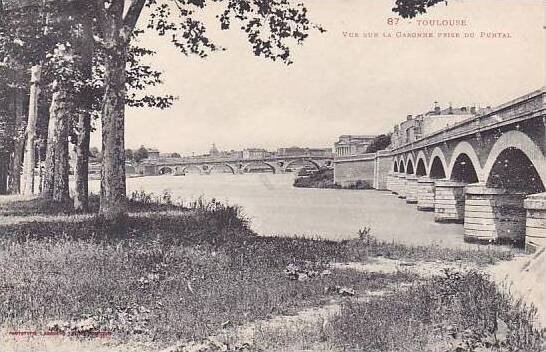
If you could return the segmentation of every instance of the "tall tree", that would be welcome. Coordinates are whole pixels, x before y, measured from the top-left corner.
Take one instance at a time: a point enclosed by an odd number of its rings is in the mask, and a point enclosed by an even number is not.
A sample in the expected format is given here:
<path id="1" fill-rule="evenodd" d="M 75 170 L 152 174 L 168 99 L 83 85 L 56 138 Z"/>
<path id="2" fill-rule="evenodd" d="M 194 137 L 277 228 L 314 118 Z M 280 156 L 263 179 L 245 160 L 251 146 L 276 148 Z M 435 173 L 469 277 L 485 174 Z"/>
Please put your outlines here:
<path id="1" fill-rule="evenodd" d="M 366 153 L 374 153 L 378 151 L 386 149 L 391 143 L 391 135 L 390 133 L 388 134 L 382 134 L 377 136 L 373 139 L 371 144 L 367 147 Z"/>
<path id="2" fill-rule="evenodd" d="M 24 133 L 26 125 L 25 108 L 25 95 L 22 89 L 16 87 L 14 93 L 15 126 L 14 135 L 13 155 L 10 166 L 10 175 L 9 190 L 11 194 L 19 194 L 21 190 L 20 180 L 21 181 L 20 175 L 21 173 L 24 149 L 24 141 L 25 143 Z"/>
<path id="3" fill-rule="evenodd" d="M 81 77 L 85 83 L 78 98 L 80 105 L 77 114 L 78 118 L 76 126 L 74 130 L 75 134 L 75 144 L 76 158 L 75 169 L 74 208 L 78 211 L 85 211 L 88 207 L 88 193 L 89 151 L 90 143 L 91 125 L 93 106 L 93 90 L 90 83 L 93 77 L 93 58 L 95 54 L 94 45 L 92 16 L 91 18 L 89 8 L 83 8 L 79 14 L 77 21 L 80 27 L 75 36 L 75 49 L 80 59 L 78 66 L 81 72 Z"/>
<path id="4" fill-rule="evenodd" d="M 28 194 L 33 193 L 34 183 L 34 176 L 37 128 L 41 87 L 42 69 L 41 65 L 50 42 L 48 38 L 46 17 L 47 9 L 46 1 L 38 2 L 32 12 L 28 10 L 32 2 L 21 2 L 3 0 L 0 6 L 0 61 L 19 72 L 22 77 L 29 77 L 21 73 L 31 69 L 30 85 L 26 84 L 30 97 L 27 109 L 22 108 L 23 99 L 16 99 L 17 106 L 15 110 L 19 121 L 22 122 L 23 111 L 28 110 L 28 118 L 25 133 L 26 142 L 24 147 L 23 174 L 21 181 L 21 192 Z M 19 183 L 18 179 L 21 162 L 20 152 L 23 139 L 19 134 L 16 138 L 15 150 L 12 160 L 11 182 L 13 191 L 17 190 Z M 48 32 L 53 36 L 62 31 L 55 32 Z M 16 132 L 20 129 L 16 122 Z M 21 85 L 17 89 L 25 87 Z"/>
<path id="5" fill-rule="evenodd" d="M 26 139 L 24 155 L 22 186 L 22 193 L 26 195 L 32 195 L 34 192 L 34 183 L 35 175 L 34 175 L 36 148 L 36 128 L 38 116 L 38 102 L 40 95 L 40 88 L 39 86 L 41 78 L 42 70 L 41 64 L 37 64 L 32 67 L 31 74 L 31 82 L 30 95 L 27 126 L 26 131 Z"/>
<path id="6" fill-rule="evenodd" d="M 148 150 L 146 147 L 142 146 L 140 146 L 133 154 L 134 161 L 139 162 L 144 159 L 148 158 Z"/>
<path id="7" fill-rule="evenodd" d="M 103 154 L 100 213 L 110 220 L 126 216 L 126 193 L 124 159 L 124 141 L 126 78 L 125 68 L 128 57 L 128 50 L 133 31 L 141 18 L 145 7 L 149 8 L 147 29 L 157 30 L 158 35 L 171 36 L 171 42 L 185 54 L 196 54 L 204 58 L 209 52 L 220 49 L 206 36 L 206 26 L 193 14 L 197 11 L 204 11 L 210 3 L 224 3 L 224 11 L 217 17 L 223 30 L 229 29 L 233 21 L 238 21 L 246 35 L 255 55 L 291 64 L 289 45 L 291 41 L 301 44 L 308 36 L 308 32 L 313 26 L 307 17 L 307 10 L 303 4 L 292 5 L 289 0 L 133 0 L 94 0 L 97 19 L 100 26 L 100 35 L 107 59 L 105 63 L 105 87 L 102 111 L 102 132 Z"/>

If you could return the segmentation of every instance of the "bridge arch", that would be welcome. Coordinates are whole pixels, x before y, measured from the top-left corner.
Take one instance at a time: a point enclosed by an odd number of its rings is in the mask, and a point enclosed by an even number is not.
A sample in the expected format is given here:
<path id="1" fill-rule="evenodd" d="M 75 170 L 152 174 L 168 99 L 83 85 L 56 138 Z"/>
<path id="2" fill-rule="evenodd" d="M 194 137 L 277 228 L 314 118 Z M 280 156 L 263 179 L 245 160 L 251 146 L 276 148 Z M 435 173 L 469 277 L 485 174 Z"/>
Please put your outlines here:
<path id="1" fill-rule="evenodd" d="M 417 156 L 415 160 L 416 161 L 415 170 L 415 174 L 418 176 L 426 176 L 427 174 L 427 167 L 426 158 L 425 154 L 423 150 L 420 150 L 417 154 Z"/>
<path id="2" fill-rule="evenodd" d="M 188 173 L 191 170 L 193 170 L 192 174 L 193 172 L 194 174 L 196 170 L 198 174 L 202 174 L 203 172 L 203 171 L 199 166 L 195 165 L 188 165 L 184 167 L 182 167 L 184 168 L 180 171 L 184 174 Z"/>
<path id="3" fill-rule="evenodd" d="M 311 164 L 318 170 L 320 169 L 320 165 L 315 161 L 311 159 L 297 159 L 293 160 L 286 162 L 283 169 L 284 169 L 284 171 L 288 170 L 294 163 L 301 162 L 309 164 Z"/>
<path id="4" fill-rule="evenodd" d="M 174 173 L 174 169 L 168 166 L 164 166 L 160 168 L 159 169 L 158 171 L 159 175 L 163 175 L 172 174 Z"/>
<path id="5" fill-rule="evenodd" d="M 399 171 L 400 173 L 404 173 L 406 172 L 405 169 L 405 165 L 404 160 L 401 159 L 399 165 Z"/>
<path id="6" fill-rule="evenodd" d="M 431 178 L 440 179 L 446 177 L 448 168 L 445 156 L 441 149 L 439 147 L 435 147 L 431 155 L 429 165 L 428 174 Z"/>
<path id="7" fill-rule="evenodd" d="M 214 164 L 210 167 L 209 172 L 212 173 L 213 173 L 213 170 L 217 170 L 221 167 L 223 167 L 225 169 L 229 169 L 232 174 L 235 174 L 236 172 L 234 168 L 230 165 L 226 163 L 221 163 L 223 164 Z"/>
<path id="8" fill-rule="evenodd" d="M 272 173 L 276 173 L 276 171 L 275 167 L 271 164 L 267 162 L 263 161 L 253 161 L 255 162 L 250 162 L 244 165 L 241 169 L 244 172 L 248 172 L 248 168 L 251 166 L 259 166 L 264 165 L 268 167 L 272 172 Z"/>
<path id="9" fill-rule="evenodd" d="M 409 174 L 414 174 L 415 172 L 414 166 L 415 164 L 412 154 L 408 154 L 406 157 L 406 173 Z"/>
<path id="10" fill-rule="evenodd" d="M 528 193 L 537 193 L 544 192 L 546 187 L 546 159 L 539 146 L 532 141 L 527 135 L 519 131 L 508 131 L 501 136 L 494 145 L 491 150 L 483 171 L 486 178 L 487 186 L 514 189 Z"/>
<path id="11" fill-rule="evenodd" d="M 392 159 L 391 171 L 396 172 L 398 172 L 398 160 L 397 156 L 393 156 Z"/>
<path id="12" fill-rule="evenodd" d="M 449 179 L 469 183 L 476 183 L 481 181 L 484 182 L 485 180 L 479 158 L 474 148 L 467 141 L 461 141 L 455 148 L 452 154 L 451 161 L 447 173 Z"/>

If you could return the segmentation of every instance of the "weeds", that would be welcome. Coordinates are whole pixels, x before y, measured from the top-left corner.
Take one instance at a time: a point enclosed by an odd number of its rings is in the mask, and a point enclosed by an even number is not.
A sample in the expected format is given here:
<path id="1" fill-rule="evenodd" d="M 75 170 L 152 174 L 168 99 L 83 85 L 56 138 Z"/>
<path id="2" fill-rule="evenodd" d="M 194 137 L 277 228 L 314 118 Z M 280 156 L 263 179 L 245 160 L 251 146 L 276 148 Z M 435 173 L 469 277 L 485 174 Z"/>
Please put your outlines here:
<path id="1" fill-rule="evenodd" d="M 447 351 L 476 351 L 480 350 L 540 352 L 545 332 L 536 328 L 533 323 L 536 311 L 531 307 L 524 306 L 508 294 L 501 293 L 487 277 L 480 273 L 473 271 L 465 273 L 446 271 L 444 276 L 433 278 L 422 284 L 415 285 L 406 291 L 399 291 L 380 299 L 364 303 L 348 303 L 343 307 L 341 315 L 332 321 L 332 326 L 328 338 L 350 350 L 382 351 L 401 350 L 411 350 L 428 351 L 439 349 Z"/>
<path id="2" fill-rule="evenodd" d="M 417 246 L 406 245 L 394 242 L 380 241 L 373 236 L 372 231 L 369 227 L 365 227 L 358 232 L 358 240 L 347 240 L 342 242 L 344 246 L 345 260 L 352 261 L 364 261 L 369 257 L 375 257 L 380 256 L 393 259 L 397 259 L 433 261 L 437 260 L 450 262 L 461 261 L 472 262 L 481 265 L 493 264 L 498 261 L 511 260 L 514 254 L 512 250 L 505 249 L 496 247 L 492 245 L 489 246 L 477 247 L 479 249 L 455 249 L 443 247 L 436 244 Z"/>

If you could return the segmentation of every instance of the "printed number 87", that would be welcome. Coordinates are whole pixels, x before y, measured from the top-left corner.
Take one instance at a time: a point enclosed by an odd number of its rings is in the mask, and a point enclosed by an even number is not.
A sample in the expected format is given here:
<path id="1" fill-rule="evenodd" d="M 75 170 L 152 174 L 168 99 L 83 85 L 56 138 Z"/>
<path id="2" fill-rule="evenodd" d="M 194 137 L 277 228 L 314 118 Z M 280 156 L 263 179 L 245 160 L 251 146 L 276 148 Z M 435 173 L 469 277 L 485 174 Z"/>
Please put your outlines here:
<path id="1" fill-rule="evenodd" d="M 388 18 L 387 20 L 387 24 L 390 25 L 396 25 L 398 24 L 400 19 L 398 18 Z"/>

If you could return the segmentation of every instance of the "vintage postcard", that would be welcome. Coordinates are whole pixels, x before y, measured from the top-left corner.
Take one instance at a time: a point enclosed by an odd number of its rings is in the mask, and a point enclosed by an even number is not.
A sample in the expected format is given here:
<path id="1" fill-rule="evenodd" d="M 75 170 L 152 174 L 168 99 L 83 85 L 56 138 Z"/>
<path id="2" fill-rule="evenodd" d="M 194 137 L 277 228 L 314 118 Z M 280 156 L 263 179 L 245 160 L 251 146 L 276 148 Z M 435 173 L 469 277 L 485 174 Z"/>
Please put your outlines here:
<path id="1" fill-rule="evenodd" d="M 545 3 L 541 0 L 0 0 L 0 351 L 203 352 L 214 351 L 545 352 L 546 122 L 545 57 Z"/>

